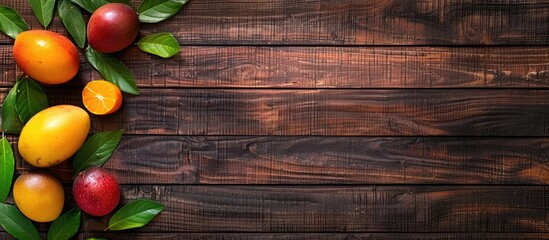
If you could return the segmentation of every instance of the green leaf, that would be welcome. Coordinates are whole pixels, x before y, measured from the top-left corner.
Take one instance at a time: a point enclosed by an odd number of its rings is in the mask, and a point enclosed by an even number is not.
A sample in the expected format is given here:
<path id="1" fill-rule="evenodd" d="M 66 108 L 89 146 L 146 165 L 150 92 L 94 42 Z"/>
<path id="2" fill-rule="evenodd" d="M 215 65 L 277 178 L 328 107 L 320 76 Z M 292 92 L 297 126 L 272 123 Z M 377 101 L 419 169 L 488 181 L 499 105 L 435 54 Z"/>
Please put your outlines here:
<path id="1" fill-rule="evenodd" d="M 70 0 L 74 3 L 78 5 L 90 13 L 93 13 L 96 9 L 105 4 L 113 2 L 123 3 L 128 5 L 131 6 L 130 2 L 127 0 Z"/>
<path id="2" fill-rule="evenodd" d="M 122 135 L 122 130 L 117 130 L 119 131 L 114 131 L 97 133 L 93 135 L 88 139 L 86 141 L 78 151 L 75 156 L 73 162 L 73 175 L 77 175 L 79 172 L 83 171 L 88 168 L 94 166 L 102 166 L 110 157 L 118 145 L 121 139 Z"/>
<path id="3" fill-rule="evenodd" d="M 65 27 L 80 48 L 84 48 L 86 40 L 86 25 L 82 15 L 81 11 L 78 6 L 74 5 L 73 3 L 68 0 L 59 0 L 58 5 L 58 12 L 59 16 Z"/>
<path id="4" fill-rule="evenodd" d="M 142 51 L 156 55 L 164 58 L 168 58 L 173 56 L 180 52 L 181 49 L 179 44 L 176 40 L 171 33 L 158 33 L 156 34 L 148 35 L 138 41 L 137 45 Z"/>
<path id="5" fill-rule="evenodd" d="M 19 33 L 30 29 L 29 27 L 20 14 L 13 9 L 4 6 L 0 6 L 0 31 L 11 37 L 15 39 Z"/>
<path id="6" fill-rule="evenodd" d="M 10 145 L 8 141 L 4 136 L 0 140 L 0 202 L 4 202 L 6 200 L 11 188 L 15 168 L 14 166 L 15 160 L 13 152 Z"/>
<path id="7" fill-rule="evenodd" d="M 189 0 L 144 0 L 141 4 L 138 10 L 140 22 L 147 23 L 156 23 L 167 19 L 173 16 L 179 12 L 185 3 L 186 4 Z"/>
<path id="8" fill-rule="evenodd" d="M 12 134 L 20 134 L 21 131 L 24 125 L 21 121 L 18 114 L 16 110 L 16 97 L 18 82 L 17 82 L 8 93 L 3 102 L 2 107 L 2 131 Z"/>
<path id="9" fill-rule="evenodd" d="M 22 122 L 25 123 L 33 116 L 37 113 L 49 106 L 48 99 L 41 86 L 35 81 L 30 78 L 26 77 L 22 77 L 19 81 L 17 89 L 16 98 L 16 110 Z"/>
<path id="10" fill-rule="evenodd" d="M 27 218 L 14 206 L 2 203 L 0 203 L 0 225 L 9 233 L 14 237 L 18 239 L 33 240 L 40 240 L 39 234 L 36 228 L 28 218 Z"/>
<path id="11" fill-rule="evenodd" d="M 45 28 L 47 28 L 51 21 L 53 17 L 53 15 L 55 4 L 55 0 L 28 0 L 35 15 L 38 20 L 42 25 Z"/>
<path id="12" fill-rule="evenodd" d="M 130 94 L 139 95 L 139 91 L 136 84 L 133 76 L 129 69 L 118 59 L 112 55 L 108 54 L 102 53 L 97 52 L 92 48 L 88 46 L 86 50 L 86 57 L 88 61 L 94 68 L 98 70 L 101 74 L 107 81 L 111 82 L 119 87 L 121 91 Z"/>
<path id="13" fill-rule="evenodd" d="M 132 202 L 124 206 L 113 215 L 109 221 L 108 228 L 106 229 L 115 230 L 122 230 L 134 228 L 138 228 L 143 226 L 150 222 L 155 216 L 165 209 L 165 206 L 159 203 L 146 199 L 141 199 Z"/>
<path id="14" fill-rule="evenodd" d="M 48 233 L 48 240 L 65 240 L 69 239 L 77 233 L 80 227 L 81 219 L 81 210 L 77 207 L 75 207 L 58 217 L 50 226 Z"/>

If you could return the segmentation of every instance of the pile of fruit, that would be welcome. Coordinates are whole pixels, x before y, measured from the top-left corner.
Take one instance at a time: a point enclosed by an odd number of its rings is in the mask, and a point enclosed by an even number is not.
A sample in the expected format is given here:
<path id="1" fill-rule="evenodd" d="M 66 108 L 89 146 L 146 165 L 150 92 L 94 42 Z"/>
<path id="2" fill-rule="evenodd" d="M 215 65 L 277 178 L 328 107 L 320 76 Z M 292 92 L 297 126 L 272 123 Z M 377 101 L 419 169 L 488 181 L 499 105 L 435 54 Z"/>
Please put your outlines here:
<path id="1" fill-rule="evenodd" d="M 30 30 L 23 18 L 14 10 L 6 6 L 0 6 L 0 31 L 14 39 L 13 56 L 18 67 L 24 73 L 17 78 L 12 88 L 4 98 L 2 105 L 2 137 L 0 141 L 0 226 L 17 239 L 41 239 L 32 221 L 41 223 L 50 222 L 47 239 L 69 239 L 79 231 L 82 212 L 91 216 L 105 216 L 112 213 L 119 205 L 121 189 L 115 176 L 102 167 L 116 149 L 122 137 L 122 131 L 99 132 L 89 136 L 91 122 L 89 114 L 102 115 L 112 114 L 122 106 L 123 94 L 139 95 L 139 90 L 129 69 L 113 53 L 122 51 L 134 43 L 139 34 L 140 23 L 156 23 L 176 15 L 188 0 L 143 0 L 136 12 L 127 0 L 29 0 L 30 6 L 39 22 L 46 29 L 52 20 L 55 8 L 72 39 L 49 30 Z M 78 73 L 80 66 L 79 50 L 74 43 L 83 50 L 88 61 L 105 79 L 89 81 L 82 90 L 82 104 L 85 109 L 72 105 L 62 105 L 50 106 L 43 86 L 54 87 L 72 80 Z M 138 199 L 119 208 L 109 219 L 108 230 L 122 230 L 144 226 L 165 208 L 162 204 L 146 199 Z M 141 38 L 136 44 L 142 51 L 165 58 L 173 56 L 181 50 L 178 43 L 171 33 L 157 33 Z M 63 186 L 47 169 L 58 165 L 72 158 L 73 185 L 72 190 L 75 207 L 64 212 L 66 201 Z M 14 182 L 15 158 L 9 142 L 3 133 L 19 135 L 17 142 L 18 151 L 23 159 L 35 168 L 18 176 Z M 86 24 L 82 13 L 82 9 L 92 14 Z M 15 205 L 6 202 L 11 192 Z"/>

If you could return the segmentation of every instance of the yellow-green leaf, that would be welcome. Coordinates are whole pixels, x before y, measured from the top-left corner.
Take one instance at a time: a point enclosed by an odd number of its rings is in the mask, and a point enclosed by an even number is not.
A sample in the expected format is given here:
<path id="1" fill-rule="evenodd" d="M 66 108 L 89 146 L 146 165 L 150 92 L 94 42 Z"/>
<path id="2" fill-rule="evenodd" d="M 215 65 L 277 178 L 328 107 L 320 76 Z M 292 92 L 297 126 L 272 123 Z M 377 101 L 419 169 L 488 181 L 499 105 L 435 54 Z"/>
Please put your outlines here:
<path id="1" fill-rule="evenodd" d="M 110 230 L 122 230 L 134 228 L 138 228 L 143 226 L 150 222 L 155 216 L 165 209 L 165 206 L 161 204 L 151 200 L 145 199 L 139 199 L 128 204 L 124 206 L 113 215 L 109 221 L 108 228 Z"/>
<path id="2" fill-rule="evenodd" d="M 167 19 L 177 14 L 181 9 L 189 0 L 144 0 L 138 9 L 139 17 L 140 22 L 147 23 L 156 23 Z"/>
<path id="3" fill-rule="evenodd" d="M 164 58 L 168 58 L 173 56 L 180 52 L 181 49 L 179 44 L 176 40 L 171 33 L 158 33 L 156 34 L 148 35 L 139 40 L 137 43 L 138 48 L 145 52 L 153 54 Z"/>

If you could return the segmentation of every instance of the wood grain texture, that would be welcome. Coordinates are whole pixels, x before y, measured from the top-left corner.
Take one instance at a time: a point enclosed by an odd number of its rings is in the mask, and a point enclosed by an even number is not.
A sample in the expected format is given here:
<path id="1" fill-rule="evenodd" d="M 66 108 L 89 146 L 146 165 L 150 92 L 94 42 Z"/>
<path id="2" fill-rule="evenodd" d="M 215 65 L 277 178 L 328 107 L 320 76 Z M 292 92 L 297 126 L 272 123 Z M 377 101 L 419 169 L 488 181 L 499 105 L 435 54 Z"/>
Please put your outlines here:
<path id="1" fill-rule="evenodd" d="M 157 137 L 142 138 L 138 137 L 122 144 L 120 149 L 106 167 L 113 170 L 130 183 L 134 182 L 153 183 L 165 177 L 161 183 L 239 184 L 394 184 L 398 183 L 411 184 L 458 184 L 462 183 L 475 184 L 545 184 L 549 183 L 548 150 L 548 139 L 528 139 L 424 138 L 384 138 L 292 137 L 172 137 L 168 140 L 156 141 Z M 155 159 L 155 164 L 145 164 L 139 159 Z M 172 158 L 159 153 L 174 153 Z M 155 156 L 148 157 L 147 152 Z"/>
<path id="2" fill-rule="evenodd" d="M 549 232 L 547 201 L 549 197 L 546 186 L 392 186 L 243 186 L 219 185 L 215 186 L 167 185 L 122 185 L 122 205 L 132 200 L 143 198 L 152 199 L 166 205 L 166 209 L 144 228 L 136 229 L 130 232 L 149 233 L 213 233 L 217 232 L 238 233 L 419 233 L 544 233 Z M 103 232 L 111 215 L 98 218 L 84 215 L 81 232 Z M 38 224 L 39 229 L 46 232 L 48 224 Z M 73 195 L 66 187 L 68 199 Z"/>
<path id="3" fill-rule="evenodd" d="M 169 59 L 163 59 L 143 53 L 135 46 L 120 54 L 120 58 L 132 71 L 139 87 L 169 87 L 277 88 L 471 88 L 500 87 L 545 88 L 549 87 L 549 47 L 493 47 L 481 48 L 459 47 L 374 47 L 366 48 L 344 47 L 275 47 L 253 46 L 235 47 L 183 46 L 181 53 L 177 56 Z M 0 70 L 3 74 L 0 79 L 0 86 L 11 87 L 16 78 L 20 73 L 12 57 L 11 46 L 0 46 Z M 102 77 L 82 57 L 80 73 L 72 82 L 72 86 Z"/>
<path id="4" fill-rule="evenodd" d="M 172 239 L 195 240 L 258 240 L 262 239 L 269 240 L 308 240 L 312 239 L 319 240 L 374 240 L 378 239 L 397 240 L 462 240 L 460 239 L 491 240 L 534 240 L 549 239 L 548 234 L 542 234 L 530 233 L 526 234 L 522 233 L 517 234 L 511 233 L 502 234 L 470 233 L 452 233 L 428 234 L 416 233 L 412 234 L 408 233 L 404 234 L 394 233 L 272 233 L 268 234 L 252 233 L 170 233 L 160 234 L 138 233 L 140 234 L 132 233 L 128 234 L 124 233 L 87 233 L 79 235 L 80 239 L 86 239 L 86 237 L 101 236 L 109 238 L 107 239 L 158 240 Z"/>
<path id="5" fill-rule="evenodd" d="M 242 1 L 234 0 L 210 0 L 206 1 L 190 1 L 176 17 L 158 24 L 143 24 L 141 30 L 142 36 L 155 32 L 173 32 L 181 44 L 269 44 L 308 45 L 312 44 L 333 45 L 403 45 L 414 44 L 437 45 L 469 44 L 474 45 L 549 44 L 549 30 L 546 25 L 549 9 L 549 2 L 529 0 L 482 1 L 440 0 L 429 1 L 417 0 L 385 0 L 363 1 L 337 0 L 283 0 L 279 1 L 261 0 Z M 18 10 L 33 29 L 41 28 L 26 1 L 0 0 L 0 5 L 6 5 Z M 64 32 L 61 24 L 57 19 L 49 29 Z M 2 36 L 2 43 L 9 43 L 7 36 Z M 133 0 L 133 4 L 137 7 L 141 1 Z"/>
<path id="6" fill-rule="evenodd" d="M 295 187 L 291 186 L 222 186 L 124 185 L 123 190 L 124 202 L 138 198 L 147 198 L 156 200 L 165 204 L 167 209 L 144 228 L 135 230 L 137 232 L 257 232 L 286 233 L 299 232 L 412 232 L 421 233 L 425 232 L 518 233 L 545 233 L 549 231 L 547 202 L 549 196 L 546 187 L 522 186 L 513 187 L 447 186 L 316 186 Z M 82 231 L 102 231 L 109 217 L 100 218 L 85 217 L 82 227 Z"/>
<path id="7" fill-rule="evenodd" d="M 401 135 L 408 136 L 547 136 L 549 132 L 549 102 L 547 90 L 528 90 L 524 89 L 506 90 L 451 89 L 431 90 L 416 89 L 412 90 L 257 90 L 243 89 L 239 90 L 213 89 L 143 89 L 141 96 L 127 96 L 120 110 L 111 116 L 92 116 L 92 132 L 123 129 L 128 134 L 207 135 L 318 135 L 381 136 Z M 80 91 L 73 89 L 51 88 L 47 90 L 51 105 L 66 104 L 82 105 Z M 4 87 L 1 91 L 3 98 L 9 89 Z"/>
<path id="8" fill-rule="evenodd" d="M 110 116 L 92 118 L 92 131 L 124 129 L 127 134 L 228 135 L 314 135 L 389 136 L 393 135 L 416 136 L 548 136 L 549 132 L 549 90 L 505 89 L 478 90 L 449 89 L 427 90 L 423 89 L 403 90 L 336 90 L 218 89 L 143 89 L 141 96 L 129 96 L 125 98 L 121 110 Z M 67 103 L 81 105 L 80 90 L 52 88 L 48 92 L 52 105 Z"/>
<path id="9" fill-rule="evenodd" d="M 319 240 L 374 240 L 378 239 L 397 240 L 459 240 L 464 239 L 487 240 L 540 240 L 549 239 L 546 233 L 443 233 L 353 233 L 229 233 L 225 232 L 217 233 L 172 233 L 168 232 L 162 233 L 137 233 L 125 231 L 116 233 L 108 232 L 85 232 L 77 234 L 73 239 L 84 240 L 94 237 L 100 237 L 109 239 L 132 240 L 261 240 L 308 240 L 312 239 Z M 4 232 L 0 232 L 0 240 L 12 240 L 14 239 Z M 45 237 L 46 233 L 41 233 Z"/>
<path id="10" fill-rule="evenodd" d="M 383 0 L 363 1 L 341 0 L 191 0 L 176 17 L 158 24 L 143 24 L 139 37 L 158 32 L 173 32 L 183 50 L 175 58 L 163 59 L 150 56 L 133 47 L 116 55 L 132 70 L 142 91 L 140 96 L 126 96 L 121 111 L 109 116 L 92 117 L 92 132 L 123 129 L 125 134 L 119 147 L 105 166 L 117 176 L 122 184 L 122 204 L 143 197 L 166 204 L 166 210 L 144 228 L 116 233 L 103 231 L 110 217 L 85 217 L 78 239 L 105 237 L 109 239 L 278 239 L 549 239 L 549 46 L 549 0 Z M 82 65 L 78 76 L 69 84 L 45 87 L 51 103 L 81 105 L 80 92 L 85 82 L 101 77 L 82 57 Z M 0 33 L 0 102 L 19 73 L 11 54 L 13 40 Z M 0 4 L 17 9 L 33 29 L 41 29 L 26 0 L 0 0 Z M 67 207 L 72 207 L 70 161 L 49 170 L 63 181 L 67 196 Z M 31 169 L 17 153 L 17 174 Z M 49 29 L 67 35 L 57 16 Z M 49 224 L 36 224 L 44 237 Z M 4 232 L 0 232 L 0 239 L 12 239 Z M 142 0 L 130 0 L 136 8 Z M 14 145 L 17 137 L 9 136 Z"/>
<path id="11" fill-rule="evenodd" d="M 433 137 L 427 138 L 405 137 L 401 138 L 335 137 L 209 137 L 125 135 L 116 151 L 104 167 L 109 170 L 124 184 L 493 184 L 549 184 L 549 138 L 443 138 Z M 65 182 L 70 182 L 72 178 L 70 162 L 49 170 Z M 17 151 L 15 139 L 10 138 L 17 157 L 17 169 L 19 173 L 33 169 L 29 165 L 22 161 Z"/>

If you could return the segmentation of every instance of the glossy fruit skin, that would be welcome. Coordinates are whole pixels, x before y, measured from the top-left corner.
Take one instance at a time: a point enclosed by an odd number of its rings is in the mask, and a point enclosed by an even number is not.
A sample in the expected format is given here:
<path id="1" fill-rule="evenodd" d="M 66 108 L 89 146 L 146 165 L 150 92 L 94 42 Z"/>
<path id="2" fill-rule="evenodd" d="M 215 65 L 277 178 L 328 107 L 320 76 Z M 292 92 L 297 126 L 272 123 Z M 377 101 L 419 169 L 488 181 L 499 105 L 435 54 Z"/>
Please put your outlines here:
<path id="1" fill-rule="evenodd" d="M 19 176 L 16 180 L 13 187 L 13 194 L 15 202 L 18 208 L 25 216 L 34 221 L 39 222 L 50 222 L 56 219 L 61 213 L 63 209 L 65 196 L 63 188 L 60 182 L 52 175 L 43 171 L 37 171 L 35 170 Z"/>
<path id="2" fill-rule="evenodd" d="M 21 33 L 16 37 L 13 49 L 13 55 L 16 63 L 23 72 L 32 78 L 44 84 L 52 85 L 65 83 L 72 79 L 78 73 L 80 62 L 78 52 L 74 44 L 67 38 L 57 33 L 45 30 L 29 30 Z"/>
<path id="3" fill-rule="evenodd" d="M 86 139 L 90 128 L 90 118 L 87 112 L 80 107 L 69 105 L 57 105 L 43 110 L 35 115 L 26 123 L 21 132 L 18 144 L 19 151 L 24 160 L 36 167 L 49 167 L 57 165 L 63 162 L 73 155 L 80 147 Z"/>
<path id="4" fill-rule="evenodd" d="M 122 105 L 123 97 L 121 90 L 114 84 L 104 80 L 94 80 L 87 83 L 87 84 L 82 92 L 82 100 L 84 105 L 87 110 L 93 114 L 98 115 L 106 115 L 111 114 L 117 111 Z M 90 101 L 87 101 L 87 98 L 94 98 L 98 95 L 104 94 L 100 92 L 94 92 L 90 89 L 95 89 L 99 86 L 106 86 L 111 90 L 111 94 L 115 96 L 110 97 L 108 92 L 102 97 L 108 98 L 108 102 L 109 101 L 113 102 L 113 107 L 109 111 L 103 112 L 94 111 L 93 106 Z"/>
<path id="5" fill-rule="evenodd" d="M 117 180 L 110 172 L 101 167 L 91 167 L 78 174 L 73 183 L 73 196 L 79 208 L 85 212 L 93 216 L 104 216 L 111 212 L 119 203 L 121 190 Z"/>
<path id="6" fill-rule="evenodd" d="M 133 10 L 130 6 L 120 3 L 108 3 L 96 9 L 90 18 L 87 27 L 87 35 L 88 41 L 92 48 L 99 52 L 106 53 L 111 53 L 121 51 L 133 43 L 139 32 L 139 21 L 137 12 Z"/>

